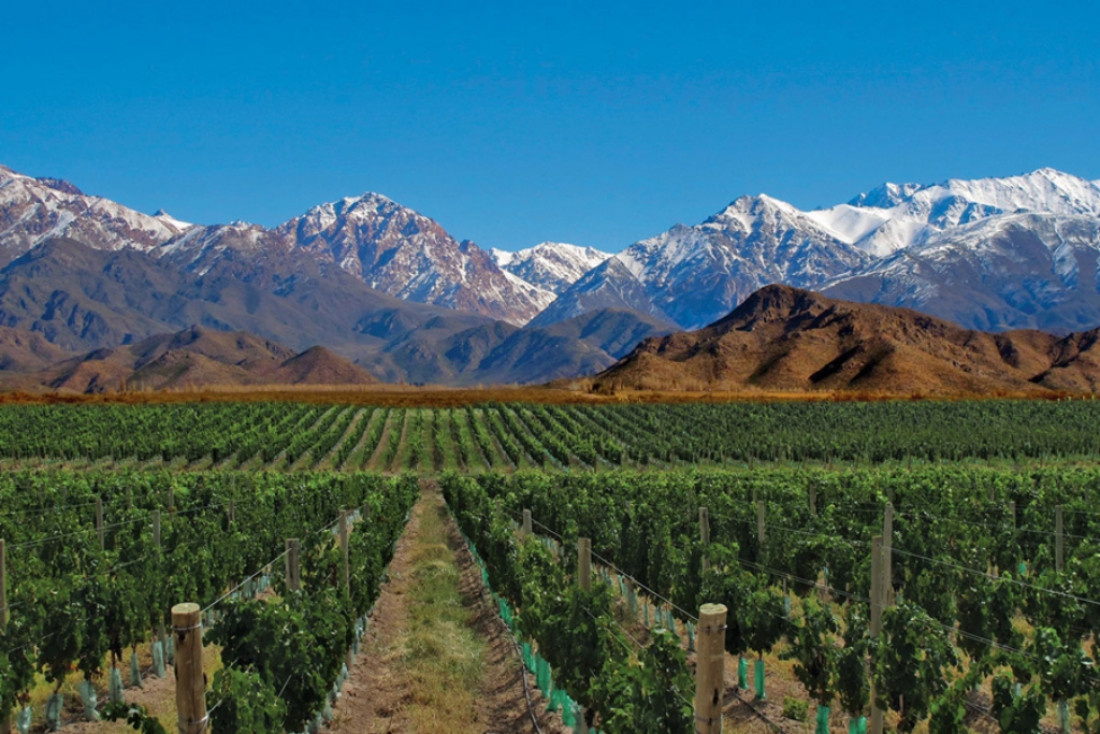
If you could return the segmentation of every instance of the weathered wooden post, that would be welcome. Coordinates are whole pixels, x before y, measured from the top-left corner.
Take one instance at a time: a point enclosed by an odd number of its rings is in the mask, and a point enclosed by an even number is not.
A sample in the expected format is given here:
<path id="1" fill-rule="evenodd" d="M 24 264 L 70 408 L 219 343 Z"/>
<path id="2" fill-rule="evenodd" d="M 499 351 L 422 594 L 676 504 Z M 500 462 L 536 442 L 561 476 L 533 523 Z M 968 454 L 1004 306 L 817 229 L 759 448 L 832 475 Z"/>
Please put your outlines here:
<path id="1" fill-rule="evenodd" d="M 757 537 L 759 546 L 762 548 L 766 541 L 765 510 L 765 505 L 764 501 L 757 501 Z"/>
<path id="2" fill-rule="evenodd" d="M 523 509 L 522 522 L 522 532 L 527 535 L 533 535 L 532 524 L 532 514 L 530 509 Z"/>
<path id="3" fill-rule="evenodd" d="M 695 717 L 695 733 L 700 734 L 720 734 L 722 730 L 722 699 L 725 691 L 724 674 L 725 649 L 724 644 L 726 627 L 727 607 L 721 604 L 703 604 L 700 609 L 698 625 L 696 629 L 696 689 L 694 701 Z"/>
<path id="4" fill-rule="evenodd" d="M 578 583 L 581 588 L 586 591 L 591 591 L 591 540 L 588 538 L 578 538 L 577 544 L 578 550 Z"/>
<path id="5" fill-rule="evenodd" d="M 884 592 L 882 560 L 882 548 L 883 540 L 881 536 L 872 537 L 871 554 L 871 606 L 870 633 L 873 640 L 877 640 L 881 632 L 881 620 L 884 603 Z M 871 687 L 871 711 L 870 734 L 883 734 L 883 711 L 875 704 L 876 696 L 876 686 L 872 674 Z"/>
<path id="6" fill-rule="evenodd" d="M 349 544 L 349 528 L 348 511 L 345 509 L 341 511 L 339 519 L 339 537 L 341 550 L 343 561 L 343 587 L 346 593 L 350 595 L 350 567 Z"/>
<path id="7" fill-rule="evenodd" d="M 894 601 L 894 591 L 892 583 L 892 548 L 894 507 L 892 502 L 888 502 L 885 506 L 882 545 L 883 602 L 884 605 L 892 605 Z"/>
<path id="8" fill-rule="evenodd" d="M 232 527 L 235 523 L 235 502 L 231 499 L 228 503 L 227 512 L 229 525 Z"/>
<path id="9" fill-rule="evenodd" d="M 709 511 L 707 507 L 699 507 L 699 517 L 700 541 L 702 546 L 701 563 L 701 572 L 706 573 L 709 569 L 709 552 L 710 536 Z"/>
<path id="10" fill-rule="evenodd" d="M 1064 569 L 1064 532 L 1063 509 L 1062 505 L 1057 505 L 1055 509 L 1055 522 L 1056 526 L 1055 531 L 1056 535 L 1055 539 L 1056 571 L 1061 573 Z"/>
<path id="11" fill-rule="evenodd" d="M 159 509 L 153 511 L 153 541 L 159 558 L 162 554 L 162 541 L 161 514 Z M 168 651 L 167 644 L 167 634 L 163 620 L 163 616 L 158 616 L 157 637 L 166 656 Z"/>
<path id="12" fill-rule="evenodd" d="M 299 559 L 300 545 L 298 539 L 286 539 L 286 582 L 288 590 L 294 592 L 300 591 L 300 572 Z"/>
<path id="13" fill-rule="evenodd" d="M 95 524 L 101 551 L 105 549 L 105 536 L 102 499 L 96 496 L 95 503 Z"/>
<path id="14" fill-rule="evenodd" d="M 9 620 L 9 612 L 7 599 L 6 576 L 6 546 L 4 538 L 0 538 L 0 631 L 3 631 Z M 10 734 L 11 726 L 10 711 L 4 710 L 0 712 L 0 734 Z"/>
<path id="15" fill-rule="evenodd" d="M 200 607 L 194 603 L 176 604 L 171 611 L 175 650 L 177 723 L 179 734 L 201 734 L 209 728 L 205 701 L 205 680 L 202 661 L 202 632 Z"/>

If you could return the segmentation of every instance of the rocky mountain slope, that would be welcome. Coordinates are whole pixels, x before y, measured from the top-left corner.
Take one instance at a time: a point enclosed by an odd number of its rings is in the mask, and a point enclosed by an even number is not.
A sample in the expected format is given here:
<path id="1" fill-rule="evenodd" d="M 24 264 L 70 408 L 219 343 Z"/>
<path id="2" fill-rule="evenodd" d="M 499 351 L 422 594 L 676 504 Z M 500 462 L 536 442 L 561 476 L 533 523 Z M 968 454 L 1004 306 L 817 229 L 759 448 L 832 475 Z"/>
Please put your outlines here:
<path id="1" fill-rule="evenodd" d="M 48 178 L 32 178 L 0 166 L 0 266 L 47 240 L 64 237 L 101 250 L 136 249 L 202 273 L 229 250 L 261 258 L 271 251 L 300 250 L 322 263 L 332 263 L 374 289 L 406 300 L 472 312 L 522 325 L 539 312 L 550 300 L 541 289 L 503 271 L 490 254 L 469 241 L 458 242 L 436 222 L 373 192 L 321 205 L 270 230 L 240 221 L 226 225 L 200 226 L 182 222 L 162 212 L 152 217 L 99 197 L 87 196 L 70 183 Z"/>
<path id="2" fill-rule="evenodd" d="M 612 254 L 589 248 L 566 243 L 544 242 L 533 247 L 513 252 L 493 249 L 492 254 L 498 265 L 504 270 L 545 291 L 556 297 L 588 272 L 609 258 Z"/>
<path id="3" fill-rule="evenodd" d="M 1100 246 L 1095 227 L 1100 220 L 1100 185 L 1050 168 L 1019 176 L 970 180 L 952 179 L 936 185 L 886 184 L 836 207 L 806 212 L 766 196 L 744 197 L 698 226 L 677 225 L 661 235 L 634 244 L 580 278 L 531 323 L 540 327 L 593 309 L 617 306 L 669 318 L 684 328 L 698 328 L 720 317 L 754 290 L 771 282 L 825 290 L 837 296 L 886 304 L 913 306 L 975 328 L 1000 329 L 1033 326 L 1065 331 L 1096 325 L 1096 288 L 1091 285 Z"/>
<path id="4" fill-rule="evenodd" d="M 220 233 L 218 257 L 191 261 L 181 253 L 158 257 L 132 248 L 103 252 L 69 239 L 48 240 L 0 269 L 0 322 L 19 349 L 0 353 L 0 364 L 37 366 L 54 363 L 64 355 L 111 348 L 198 325 L 207 330 L 243 331 L 299 351 L 321 343 L 387 382 L 452 384 L 529 383 L 593 372 L 608 366 L 633 344 L 623 340 L 666 332 L 672 327 L 628 313 L 619 314 L 612 329 L 606 313 L 594 313 L 553 329 L 522 328 L 471 313 L 404 301 L 370 288 L 334 264 L 321 262 L 295 248 L 269 248 L 261 259 L 250 254 L 259 241 L 253 229 L 227 226 Z M 178 255 L 191 265 L 177 268 L 169 261 Z"/>
<path id="5" fill-rule="evenodd" d="M 111 250 L 134 248 L 148 251 L 187 230 L 190 226 L 163 213 L 156 217 L 143 214 L 101 197 L 87 196 L 71 183 L 51 178 L 34 178 L 20 174 L 0 165 L 0 266 L 49 239 L 63 237 L 79 240 L 99 249 Z"/>
<path id="6" fill-rule="evenodd" d="M 1100 387 L 1100 329 L 1060 336 L 1029 329 L 995 334 L 972 330 L 908 309 L 836 300 L 804 290 L 774 284 L 758 291 L 727 316 L 701 330 L 647 339 L 618 363 L 594 378 L 595 390 L 607 391 L 627 389 L 736 390 L 754 389 L 786 391 L 827 390 L 855 390 L 894 393 L 948 394 L 1009 392 L 1042 394 L 1053 390 L 1096 393 Z"/>

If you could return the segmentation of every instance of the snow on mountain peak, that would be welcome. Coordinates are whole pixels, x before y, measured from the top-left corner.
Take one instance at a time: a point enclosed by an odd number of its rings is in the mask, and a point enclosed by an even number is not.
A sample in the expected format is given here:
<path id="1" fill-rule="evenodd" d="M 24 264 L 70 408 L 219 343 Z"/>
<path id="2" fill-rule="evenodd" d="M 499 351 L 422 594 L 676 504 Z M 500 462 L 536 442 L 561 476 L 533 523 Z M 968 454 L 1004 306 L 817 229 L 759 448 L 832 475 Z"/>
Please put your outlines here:
<path id="1" fill-rule="evenodd" d="M 612 255 L 589 247 L 583 247 L 568 243 L 542 242 L 535 246 L 514 252 L 509 252 L 497 249 L 492 250 L 492 256 L 501 268 L 538 288 L 557 294 L 563 291 L 574 283 L 582 276 L 608 259 Z"/>
<path id="2" fill-rule="evenodd" d="M 163 209 L 159 209 L 153 214 L 154 218 L 173 228 L 182 233 L 184 231 L 195 226 L 193 223 L 183 221 L 175 218 Z"/>
<path id="3" fill-rule="evenodd" d="M 807 213 L 810 217 L 845 241 L 875 256 L 884 256 L 926 241 L 941 231 L 990 217 L 1019 211 L 1042 212 L 1066 216 L 1081 215 L 1100 216 L 1100 189 L 1089 181 L 1051 168 L 1041 168 L 1033 172 L 1011 177 L 975 179 L 950 179 L 937 184 L 927 185 L 886 183 L 841 205 Z"/>

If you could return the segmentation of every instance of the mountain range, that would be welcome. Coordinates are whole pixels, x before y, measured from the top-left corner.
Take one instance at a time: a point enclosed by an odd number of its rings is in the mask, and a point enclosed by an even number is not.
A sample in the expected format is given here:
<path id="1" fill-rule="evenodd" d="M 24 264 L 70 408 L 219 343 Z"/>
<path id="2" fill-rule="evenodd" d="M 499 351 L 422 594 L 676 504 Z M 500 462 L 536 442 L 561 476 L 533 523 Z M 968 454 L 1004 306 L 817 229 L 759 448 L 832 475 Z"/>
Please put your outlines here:
<path id="1" fill-rule="evenodd" d="M 527 383 L 598 372 L 626 354 L 643 338 L 718 322 L 757 289 L 776 282 L 821 291 L 830 297 L 918 309 L 969 328 L 996 331 L 1034 327 L 1061 333 L 1085 331 L 1100 324 L 1100 184 L 1047 168 L 1014 177 L 946 181 L 935 185 L 886 183 L 835 207 L 805 211 L 766 195 L 741 197 L 699 225 L 678 225 L 614 254 L 551 241 L 515 253 L 485 249 L 450 235 L 437 222 L 374 192 L 318 206 L 271 229 L 244 222 L 197 226 L 164 213 L 143 214 L 54 178 L 33 178 L 0 166 L 0 325 L 41 336 L 40 353 L 54 346 L 70 354 L 124 345 L 190 328 L 248 332 L 300 352 L 321 343 L 385 381 L 452 384 Z"/>
<path id="2" fill-rule="evenodd" d="M 682 328 L 697 329 L 722 317 L 754 291 L 773 282 L 814 289 L 842 298 L 915 308 L 977 329 L 1037 328 L 1066 331 L 1100 325 L 1100 298 L 1097 291 L 1096 266 L 1100 250 L 1100 184 L 1047 168 L 1017 177 L 950 181 L 932 185 L 886 183 L 841 205 L 806 212 L 766 195 L 741 197 L 703 223 L 693 226 L 677 225 L 662 234 L 631 245 L 580 278 L 531 323 L 542 325 L 608 306 L 633 309 L 673 321 Z"/>

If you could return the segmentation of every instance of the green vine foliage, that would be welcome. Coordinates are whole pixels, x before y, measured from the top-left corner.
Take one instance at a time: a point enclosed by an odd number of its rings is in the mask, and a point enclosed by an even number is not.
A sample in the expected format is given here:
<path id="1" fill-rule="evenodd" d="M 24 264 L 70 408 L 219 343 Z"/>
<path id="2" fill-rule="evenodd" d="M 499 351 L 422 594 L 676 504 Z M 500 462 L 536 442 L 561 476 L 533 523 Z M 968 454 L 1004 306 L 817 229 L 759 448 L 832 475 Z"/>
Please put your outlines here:
<path id="1" fill-rule="evenodd" d="M 661 732 L 671 734 L 689 734 L 694 731 L 694 712 L 691 699 L 694 694 L 694 684 L 684 664 L 684 656 L 678 639 L 668 631 L 658 629 L 649 645 L 633 660 L 626 663 L 609 659 L 594 682 L 594 697 L 612 703 L 605 709 L 601 721 L 601 730 L 611 734 L 632 734 L 636 732 Z"/>
<path id="2" fill-rule="evenodd" d="M 510 602 L 517 615 L 520 633 L 534 641 L 554 671 L 557 683 L 587 709 L 588 724 L 608 733 L 645 731 L 690 732 L 692 728 L 691 704 L 693 687 L 683 651 L 670 633 L 655 632 L 653 643 L 636 658 L 630 653 L 630 645 L 615 621 L 611 591 L 605 584 L 595 583 L 591 591 L 580 590 L 566 568 L 573 567 L 537 540 L 521 535 L 498 499 L 492 499 L 477 479 L 449 473 L 442 480 L 443 493 L 462 530 L 474 543 L 487 567 L 493 588 Z M 491 474 L 480 479 L 488 483 L 498 482 Z M 568 529 L 569 537 L 577 537 L 576 525 Z"/>
<path id="3" fill-rule="evenodd" d="M 844 646 L 836 652 L 836 672 L 835 683 L 838 699 L 842 709 L 851 717 L 857 717 L 863 714 L 870 702 L 870 688 L 865 671 L 865 662 L 872 647 L 872 641 L 869 635 L 866 607 L 859 604 L 850 603 L 846 612 L 843 638 Z"/>
<path id="4" fill-rule="evenodd" d="M 1040 723 L 1046 711 L 1046 698 L 1039 686 L 1029 686 L 1023 689 L 1018 696 L 1015 691 L 1016 683 L 1012 676 L 1002 672 L 992 680 L 992 714 L 1000 725 L 1002 732 L 1034 732 L 1040 730 Z"/>
<path id="5" fill-rule="evenodd" d="M 18 704 L 25 704 L 28 699 L 26 692 L 33 684 L 35 668 L 33 655 L 34 629 L 33 625 L 22 622 L 18 618 L 9 623 L 0 633 L 0 711 L 10 711 Z"/>
<path id="6" fill-rule="evenodd" d="M 120 702 L 106 705 L 101 714 L 104 719 L 110 721 L 123 721 L 136 731 L 146 734 L 168 734 L 167 730 L 159 722 L 155 717 L 151 716 L 145 708 L 139 705 Z"/>
<path id="7" fill-rule="evenodd" d="M 838 627 L 837 621 L 829 608 L 809 597 L 804 601 L 801 621 L 790 636 L 790 648 L 781 655 L 782 659 L 795 661 L 794 674 L 806 689 L 811 698 L 823 706 L 830 706 L 835 695 L 838 661 L 840 649 L 836 642 Z"/>
<path id="8" fill-rule="evenodd" d="M 948 683 L 945 674 L 947 668 L 955 666 L 958 662 L 957 654 L 943 627 L 919 607 L 908 602 L 884 610 L 882 623 L 883 631 L 876 648 L 874 674 L 878 683 L 879 705 L 897 711 L 899 715 L 898 730 L 909 733 L 928 714 L 932 701 L 946 690 Z"/>
<path id="9" fill-rule="evenodd" d="M 250 732 L 254 734 L 280 734 L 287 717 L 286 704 L 275 689 L 256 672 L 227 667 L 215 672 L 211 690 L 207 692 L 207 704 L 213 731 L 232 732 Z"/>

